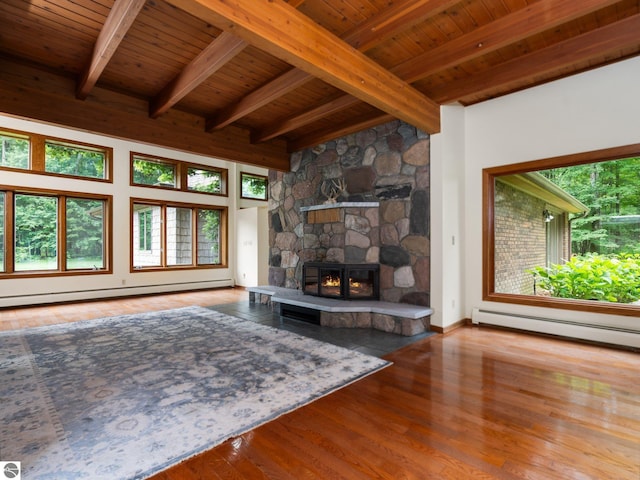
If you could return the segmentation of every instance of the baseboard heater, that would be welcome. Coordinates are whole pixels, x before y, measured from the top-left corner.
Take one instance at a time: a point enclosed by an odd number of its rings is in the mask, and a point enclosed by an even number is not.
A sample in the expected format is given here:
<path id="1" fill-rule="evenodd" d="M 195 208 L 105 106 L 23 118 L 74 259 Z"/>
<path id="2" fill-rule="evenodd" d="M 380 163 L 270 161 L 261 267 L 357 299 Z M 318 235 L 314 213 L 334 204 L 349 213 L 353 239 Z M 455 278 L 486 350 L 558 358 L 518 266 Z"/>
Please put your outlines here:
<path id="1" fill-rule="evenodd" d="M 321 323 L 321 312 L 315 309 L 311 309 L 294 305 L 290 305 L 282 303 L 280 306 L 280 315 L 285 318 L 320 325 Z"/>
<path id="2" fill-rule="evenodd" d="M 472 323 L 477 324 L 482 324 L 499 326 L 543 333 L 565 337 L 636 348 L 640 348 L 640 331 L 620 327 L 601 325 L 595 325 L 586 323 L 549 318 L 532 316 L 474 308 L 472 312 Z"/>

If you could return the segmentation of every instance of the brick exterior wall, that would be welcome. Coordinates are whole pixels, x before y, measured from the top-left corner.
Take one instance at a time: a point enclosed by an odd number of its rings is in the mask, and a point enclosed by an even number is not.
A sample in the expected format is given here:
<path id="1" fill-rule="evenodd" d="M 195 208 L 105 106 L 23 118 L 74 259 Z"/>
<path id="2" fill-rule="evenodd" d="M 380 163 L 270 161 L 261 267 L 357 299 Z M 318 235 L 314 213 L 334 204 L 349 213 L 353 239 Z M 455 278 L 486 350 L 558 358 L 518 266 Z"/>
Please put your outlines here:
<path id="1" fill-rule="evenodd" d="M 501 182 L 496 182 L 495 191 L 494 216 L 495 222 L 495 292 L 504 293 L 534 295 L 533 276 L 524 272 L 529 268 L 546 265 L 546 227 L 541 213 L 548 206 L 545 202 L 522 192 Z"/>

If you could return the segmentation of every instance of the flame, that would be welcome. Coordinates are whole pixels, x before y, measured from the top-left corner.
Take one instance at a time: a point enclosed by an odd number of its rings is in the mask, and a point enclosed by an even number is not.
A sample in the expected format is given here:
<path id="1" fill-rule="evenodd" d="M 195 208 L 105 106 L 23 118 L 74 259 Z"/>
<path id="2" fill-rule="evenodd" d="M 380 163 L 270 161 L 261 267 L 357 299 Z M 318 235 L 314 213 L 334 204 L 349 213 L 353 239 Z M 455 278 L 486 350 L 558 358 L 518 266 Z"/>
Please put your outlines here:
<path id="1" fill-rule="evenodd" d="M 331 276 L 331 275 L 324 278 L 323 277 L 323 281 L 322 286 L 327 287 L 339 287 L 340 285 L 340 277 L 338 276 L 339 277 Z"/>

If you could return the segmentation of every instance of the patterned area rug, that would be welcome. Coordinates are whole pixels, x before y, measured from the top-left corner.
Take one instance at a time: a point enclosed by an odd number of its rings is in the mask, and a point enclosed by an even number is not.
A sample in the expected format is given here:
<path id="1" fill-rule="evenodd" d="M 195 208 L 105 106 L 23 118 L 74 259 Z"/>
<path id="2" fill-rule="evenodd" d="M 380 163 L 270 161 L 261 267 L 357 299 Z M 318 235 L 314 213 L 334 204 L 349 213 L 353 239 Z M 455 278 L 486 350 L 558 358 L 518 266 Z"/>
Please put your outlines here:
<path id="1" fill-rule="evenodd" d="M 0 332 L 0 460 L 21 461 L 24 479 L 142 479 L 329 393 L 388 365 L 384 360 L 199 307 L 188 307 L 180 309 L 123 316 L 10 332 Z"/>

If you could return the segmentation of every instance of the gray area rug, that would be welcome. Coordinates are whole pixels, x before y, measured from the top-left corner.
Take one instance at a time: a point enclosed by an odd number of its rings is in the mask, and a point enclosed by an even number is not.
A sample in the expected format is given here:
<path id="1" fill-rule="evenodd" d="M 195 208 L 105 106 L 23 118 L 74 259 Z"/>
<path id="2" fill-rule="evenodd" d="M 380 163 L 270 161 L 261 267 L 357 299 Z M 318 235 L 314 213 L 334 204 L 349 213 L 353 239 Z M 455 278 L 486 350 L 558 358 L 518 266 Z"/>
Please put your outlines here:
<path id="1" fill-rule="evenodd" d="M 0 460 L 22 462 L 22 479 L 142 479 L 331 392 L 388 365 L 388 361 L 199 307 L 107 318 L 60 325 L 0 333 Z"/>

